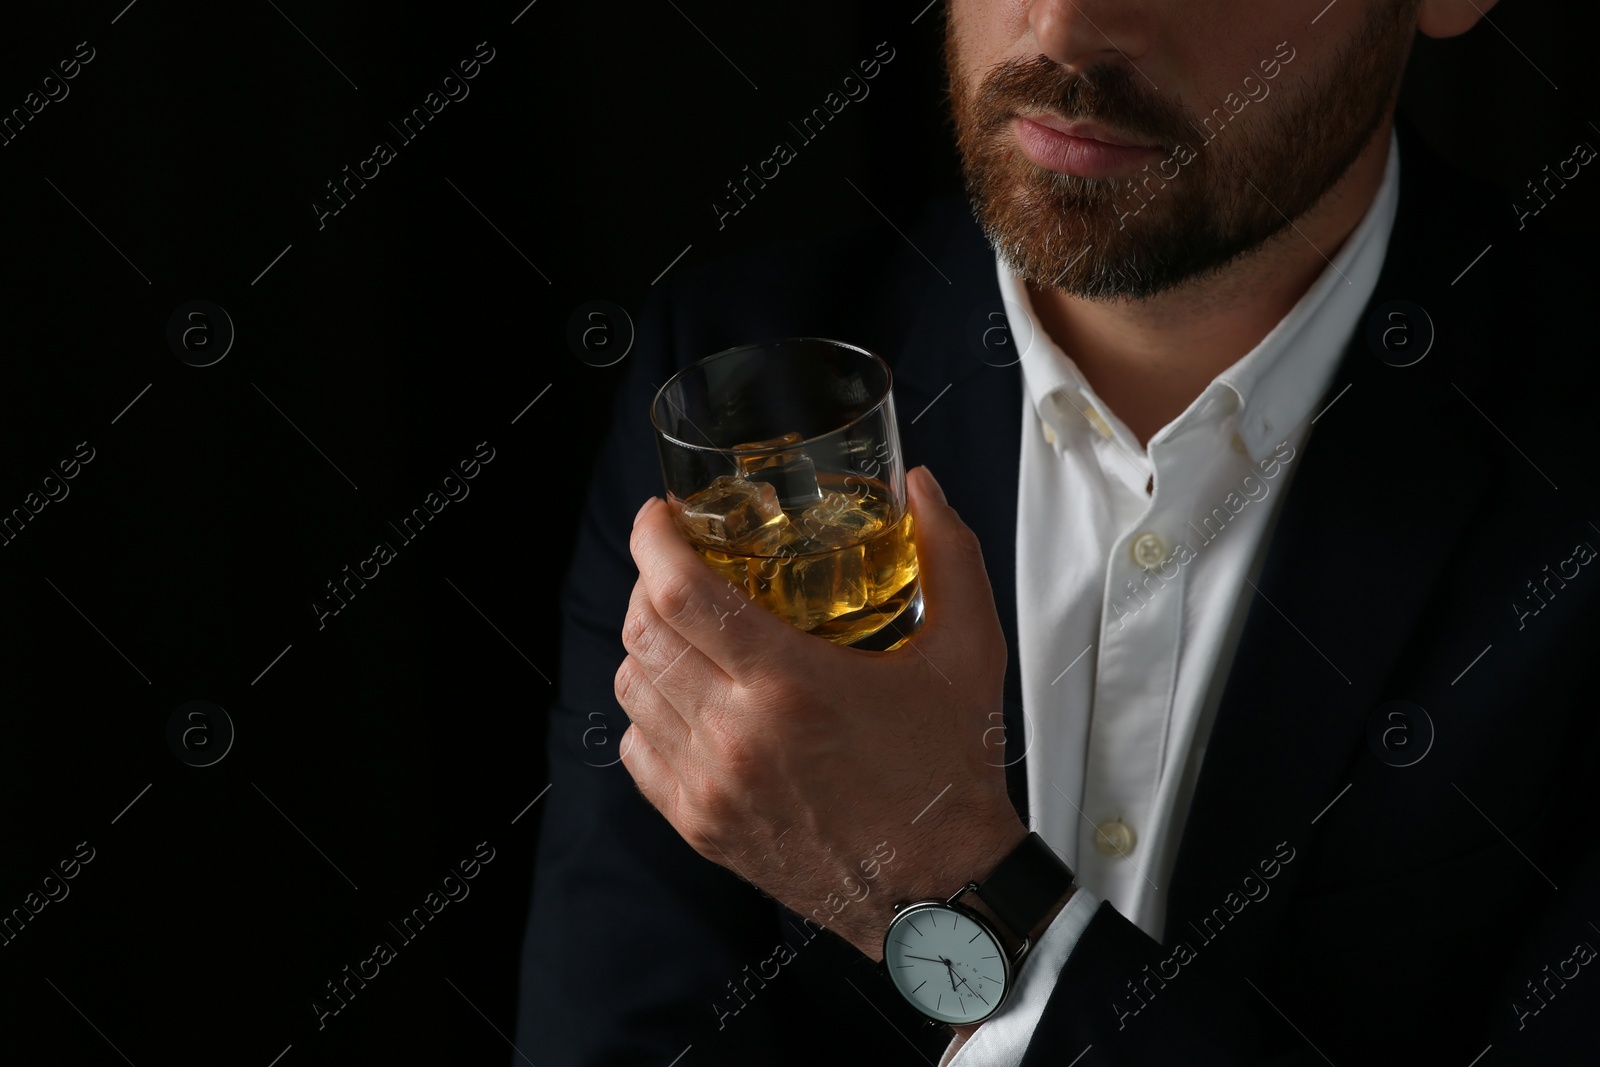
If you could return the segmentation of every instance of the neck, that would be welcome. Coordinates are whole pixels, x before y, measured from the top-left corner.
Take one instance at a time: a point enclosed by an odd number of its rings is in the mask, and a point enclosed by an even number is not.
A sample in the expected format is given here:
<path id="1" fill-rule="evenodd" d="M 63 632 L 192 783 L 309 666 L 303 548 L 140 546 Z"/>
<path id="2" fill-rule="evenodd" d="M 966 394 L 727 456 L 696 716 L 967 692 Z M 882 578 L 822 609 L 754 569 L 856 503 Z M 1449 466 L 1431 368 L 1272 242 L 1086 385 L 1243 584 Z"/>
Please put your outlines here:
<path id="1" fill-rule="evenodd" d="M 1312 209 L 1255 250 L 1216 273 L 1152 297 L 1141 299 L 1090 300 L 1028 282 L 1029 297 L 1046 332 L 1072 359 L 1093 390 L 1146 446 L 1154 434 L 1184 411 L 1218 374 L 1242 358 L 1283 318 L 1323 272 L 1367 212 L 1381 184 L 1387 160 L 1392 122 L 1391 112 L 1348 171 Z"/>

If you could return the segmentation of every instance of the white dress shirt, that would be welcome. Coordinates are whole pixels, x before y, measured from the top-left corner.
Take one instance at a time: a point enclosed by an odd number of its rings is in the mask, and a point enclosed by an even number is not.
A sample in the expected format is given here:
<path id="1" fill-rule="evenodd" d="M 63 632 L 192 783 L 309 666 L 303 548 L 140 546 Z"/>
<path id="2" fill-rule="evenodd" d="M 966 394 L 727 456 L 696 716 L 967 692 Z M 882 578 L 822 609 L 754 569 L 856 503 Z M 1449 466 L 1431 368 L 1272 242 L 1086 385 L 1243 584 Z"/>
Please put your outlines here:
<path id="1" fill-rule="evenodd" d="M 1383 182 L 1366 214 L 1325 270 L 1281 321 L 1143 447 L 1042 328 L 1025 284 L 996 259 L 1000 287 L 1015 338 L 1029 339 L 1020 359 L 1025 387 L 1019 480 L 1016 561 L 1019 662 L 1028 737 L 1027 762 L 1031 825 L 1074 869 L 1079 890 L 1030 953 L 1007 1004 L 958 1049 L 948 1048 L 939 1067 L 1018 1065 L 1072 947 L 1103 899 L 1158 942 L 1162 938 L 1168 882 L 1216 706 L 1279 503 L 1298 465 L 1314 417 L 1379 277 L 1398 201 L 1398 144 L 1392 135 Z"/>

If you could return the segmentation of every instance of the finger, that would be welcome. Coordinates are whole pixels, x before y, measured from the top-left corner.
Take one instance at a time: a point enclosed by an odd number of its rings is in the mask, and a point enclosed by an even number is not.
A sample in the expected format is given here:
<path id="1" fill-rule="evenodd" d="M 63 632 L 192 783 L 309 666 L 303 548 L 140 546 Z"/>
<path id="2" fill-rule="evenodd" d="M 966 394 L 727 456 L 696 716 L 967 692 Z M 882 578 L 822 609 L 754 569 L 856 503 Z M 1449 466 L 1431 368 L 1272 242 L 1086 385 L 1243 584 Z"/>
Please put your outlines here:
<path id="1" fill-rule="evenodd" d="M 614 676 L 614 691 L 617 699 L 631 721 L 630 729 L 648 739 L 653 748 L 675 765 L 682 759 L 690 743 L 690 729 L 666 697 L 656 689 L 647 673 L 630 654 L 625 657 Z"/>
<path id="2" fill-rule="evenodd" d="M 914 522 L 919 579 L 925 602 L 926 619 L 922 632 L 933 635 L 950 628 L 959 629 L 970 641 L 975 620 L 992 621 L 998 634 L 997 612 L 978 537 L 958 516 L 927 467 L 914 468 L 907 476 L 910 506 Z"/>
<path id="3" fill-rule="evenodd" d="M 625 649 L 646 674 L 654 686 L 688 723 L 697 719 L 699 709 L 709 703 L 715 704 L 725 697 L 731 684 L 729 677 L 702 652 L 662 619 L 650 601 L 647 586 L 642 576 L 635 584 L 621 635 Z"/>
<path id="4" fill-rule="evenodd" d="M 657 751 L 635 723 L 625 731 L 619 750 L 624 765 L 647 801 L 672 823 L 678 807 L 678 787 L 677 778 L 669 762 Z"/>
<path id="5" fill-rule="evenodd" d="M 681 535 L 665 502 L 653 498 L 638 514 L 630 541 L 631 552 L 659 617 L 714 662 L 736 683 L 757 675 L 770 657 L 803 655 L 811 651 L 803 633 L 753 603 L 748 593 L 714 572 Z"/>

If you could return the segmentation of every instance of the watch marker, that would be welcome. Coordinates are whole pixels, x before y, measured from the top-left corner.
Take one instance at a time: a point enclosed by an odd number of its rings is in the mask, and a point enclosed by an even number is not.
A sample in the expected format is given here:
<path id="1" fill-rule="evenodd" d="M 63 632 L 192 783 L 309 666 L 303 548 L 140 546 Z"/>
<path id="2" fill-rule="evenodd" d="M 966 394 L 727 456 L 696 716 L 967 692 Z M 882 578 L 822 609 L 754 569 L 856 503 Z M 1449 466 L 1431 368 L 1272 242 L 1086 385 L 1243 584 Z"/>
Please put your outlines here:
<path id="1" fill-rule="evenodd" d="M 968 942 L 969 944 L 981 935 L 982 931 L 980 930 L 971 937 Z"/>
<path id="2" fill-rule="evenodd" d="M 907 925 L 911 927 L 919 936 L 923 936 L 919 928 L 915 927 L 914 921 L 909 919 L 907 921 Z"/>
<path id="3" fill-rule="evenodd" d="M 923 979 L 925 980 L 910 992 L 914 994 L 922 988 L 922 986 L 926 984 L 927 980 Z"/>

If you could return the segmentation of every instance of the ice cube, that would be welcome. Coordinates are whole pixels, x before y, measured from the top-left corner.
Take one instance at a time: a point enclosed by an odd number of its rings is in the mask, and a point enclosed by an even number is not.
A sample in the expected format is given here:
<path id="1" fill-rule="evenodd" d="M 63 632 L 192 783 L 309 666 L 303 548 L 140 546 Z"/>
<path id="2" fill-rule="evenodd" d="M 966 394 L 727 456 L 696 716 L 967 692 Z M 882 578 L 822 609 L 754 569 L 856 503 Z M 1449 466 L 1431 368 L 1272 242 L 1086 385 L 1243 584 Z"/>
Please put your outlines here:
<path id="1" fill-rule="evenodd" d="M 834 490 L 828 490 L 823 495 L 821 501 L 806 509 L 799 520 L 798 525 L 815 547 L 812 551 L 838 548 L 863 542 L 870 538 L 883 527 L 883 518 L 862 506 L 862 499 Z"/>
<path id="2" fill-rule="evenodd" d="M 676 515 L 677 524 L 689 540 L 708 548 L 738 547 L 760 536 L 765 530 L 788 522 L 773 485 L 733 475 L 720 475 L 705 488 L 691 495 Z"/>
<path id="3" fill-rule="evenodd" d="M 790 511 L 802 509 L 822 499 L 813 462 L 804 449 L 797 447 L 789 450 L 754 456 L 736 456 L 740 471 L 748 478 L 769 483 L 774 487 L 781 507 Z M 786 445 L 799 445 L 803 437 L 797 432 L 789 432 L 770 439 L 739 444 L 732 447 L 734 453 L 775 448 Z"/>
<path id="4" fill-rule="evenodd" d="M 897 527 L 893 527 L 864 545 L 869 589 L 869 601 L 875 605 L 906 594 L 906 590 L 914 591 L 919 568 L 914 545 L 913 519 L 909 512 L 902 516 Z"/>
<path id="5" fill-rule="evenodd" d="M 803 531 L 785 513 L 784 520 L 765 526 L 739 544 L 739 551 L 746 556 L 786 558 L 812 551 Z"/>
<path id="6" fill-rule="evenodd" d="M 854 545 L 835 551 L 783 559 L 750 560 L 749 576 L 752 593 L 758 595 L 775 611 L 801 629 L 810 630 L 839 616 L 866 607 L 869 592 L 864 565 L 864 546 Z"/>

